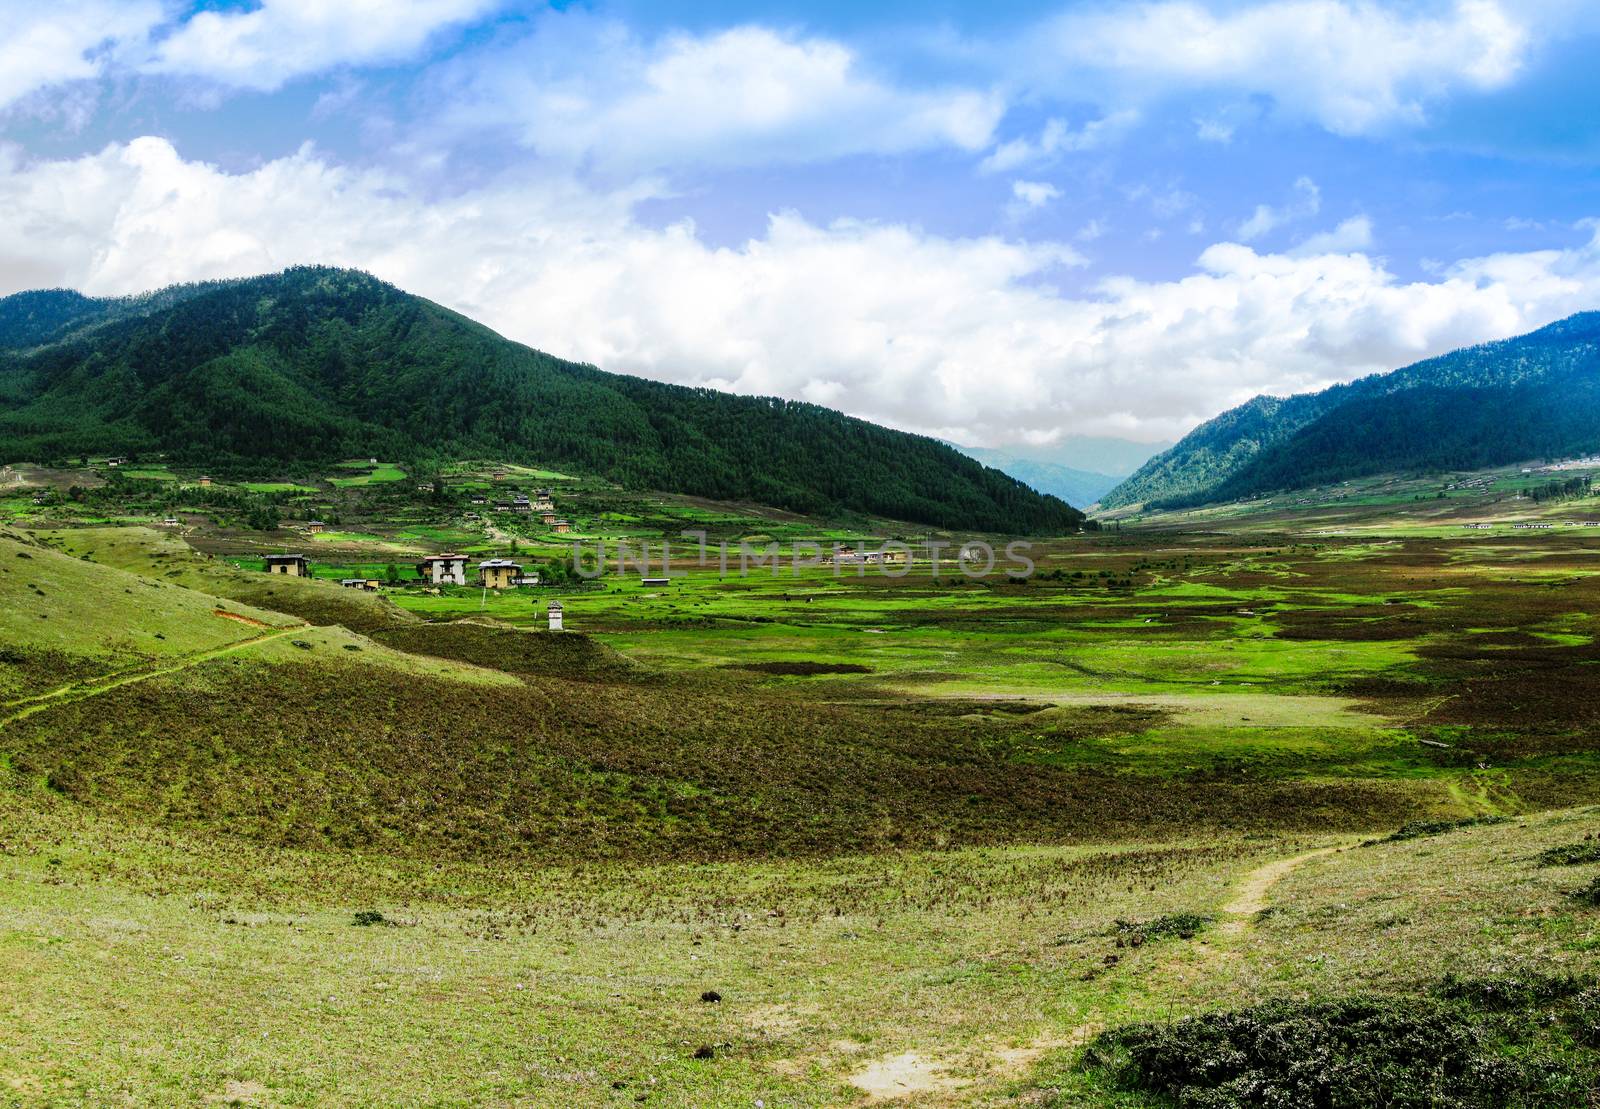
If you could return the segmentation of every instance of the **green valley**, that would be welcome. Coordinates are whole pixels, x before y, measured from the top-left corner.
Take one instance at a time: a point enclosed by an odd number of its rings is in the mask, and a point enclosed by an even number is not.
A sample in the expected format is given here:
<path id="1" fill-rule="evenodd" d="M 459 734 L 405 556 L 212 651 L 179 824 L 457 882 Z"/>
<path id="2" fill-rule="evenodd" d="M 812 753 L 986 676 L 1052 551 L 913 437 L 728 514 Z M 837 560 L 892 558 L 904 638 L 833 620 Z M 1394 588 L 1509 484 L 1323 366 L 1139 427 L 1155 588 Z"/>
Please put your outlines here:
<path id="1" fill-rule="evenodd" d="M 1211 1081 L 1196 1043 L 1277 1021 L 1359 1051 L 1372 1021 L 1416 1039 L 1418 1064 L 1381 1079 L 1415 1095 L 1558 1105 L 1598 1073 L 1584 1022 L 1600 916 L 1581 897 L 1600 820 L 1593 669 L 1600 574 L 1583 527 L 1513 530 L 1515 520 L 1585 518 L 1592 501 L 1530 496 L 1568 473 L 1463 475 L 1444 498 L 1398 477 L 1219 512 L 1110 517 L 1102 530 L 1034 541 L 1031 573 L 973 571 L 963 548 L 997 538 L 850 514 L 831 518 L 628 487 L 601 476 L 489 458 L 418 470 L 370 459 L 236 481 L 172 460 L 13 469 L 0 540 L 0 938 L 19 973 L 0 1038 L 0 1076 L 15 1100 L 270 1104 L 1168 1104 L 1164 1090 Z M 500 589 L 422 579 L 423 559 L 458 551 L 466 564 L 514 559 L 530 583 Z M 800 548 L 804 563 L 720 568 L 721 543 Z M 1228 1078 L 1290 1093 L 1299 1080 L 1264 1058 Z M 825 556 L 889 543 L 913 552 L 904 565 Z M 265 573 L 267 555 L 304 554 L 307 578 Z M 1540 998 L 1507 1018 L 1492 999 L 1518 989 Z M 548 497 L 567 534 L 515 505 Z M 651 550 L 650 570 L 617 565 L 618 546 Z M 1462 521 L 1500 519 L 1487 538 Z"/>

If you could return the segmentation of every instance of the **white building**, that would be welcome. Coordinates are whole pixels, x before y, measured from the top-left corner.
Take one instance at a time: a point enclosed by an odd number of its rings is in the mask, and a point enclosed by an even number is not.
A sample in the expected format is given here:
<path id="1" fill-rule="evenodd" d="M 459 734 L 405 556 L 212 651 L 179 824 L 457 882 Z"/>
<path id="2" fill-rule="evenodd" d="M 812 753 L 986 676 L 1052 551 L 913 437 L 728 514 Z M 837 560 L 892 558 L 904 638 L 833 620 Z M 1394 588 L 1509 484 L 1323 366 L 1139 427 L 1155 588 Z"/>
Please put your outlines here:
<path id="1" fill-rule="evenodd" d="M 548 606 L 548 627 L 550 631 L 558 631 L 563 630 L 563 608 L 559 601 L 551 601 Z"/>
<path id="2" fill-rule="evenodd" d="M 466 556 L 452 553 L 445 553 L 426 557 L 417 564 L 418 573 L 424 580 L 436 585 L 450 584 L 465 585 L 465 568 L 467 561 Z"/>

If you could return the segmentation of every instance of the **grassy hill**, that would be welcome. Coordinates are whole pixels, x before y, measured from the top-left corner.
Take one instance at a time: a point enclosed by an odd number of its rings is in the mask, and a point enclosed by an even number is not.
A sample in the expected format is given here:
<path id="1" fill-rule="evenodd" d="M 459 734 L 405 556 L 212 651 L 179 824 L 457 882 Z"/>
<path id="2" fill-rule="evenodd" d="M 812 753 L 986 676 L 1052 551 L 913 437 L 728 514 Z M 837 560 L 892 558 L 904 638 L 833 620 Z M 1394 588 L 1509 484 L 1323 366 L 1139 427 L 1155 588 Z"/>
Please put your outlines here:
<path id="1" fill-rule="evenodd" d="M 807 513 L 852 512 L 977 531 L 1059 535 L 1076 529 L 1081 513 L 931 439 L 893 431 L 814 405 L 673 386 L 603 372 L 512 343 L 474 322 L 359 272 L 305 267 L 254 279 L 178 288 L 131 300 L 95 301 L 62 290 L 0 299 L 0 457 L 18 461 L 161 450 L 175 460 L 227 472 L 269 471 L 290 464 L 374 456 L 416 463 L 482 456 L 550 464 L 608 478 L 626 486 L 750 501 Z"/>
<path id="2" fill-rule="evenodd" d="M 1529 459 L 1570 456 L 1600 449 L 1600 312 L 1582 313 L 1523 336 L 1469 348 L 1321 392 L 1285 398 L 1258 397 L 1202 425 L 1169 450 L 1157 456 L 1101 500 L 1107 509 L 1143 503 L 1156 507 L 1181 507 L 1380 473 L 1478 469 Z"/>

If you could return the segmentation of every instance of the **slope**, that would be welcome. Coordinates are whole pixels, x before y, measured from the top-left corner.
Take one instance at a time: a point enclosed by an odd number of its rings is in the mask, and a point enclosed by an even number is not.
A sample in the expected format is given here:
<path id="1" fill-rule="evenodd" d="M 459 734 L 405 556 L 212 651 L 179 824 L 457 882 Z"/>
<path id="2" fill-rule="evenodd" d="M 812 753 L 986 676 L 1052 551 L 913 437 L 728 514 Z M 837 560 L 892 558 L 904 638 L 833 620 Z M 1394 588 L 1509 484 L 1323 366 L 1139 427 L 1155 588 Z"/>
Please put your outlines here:
<path id="1" fill-rule="evenodd" d="M 373 455 L 416 462 L 475 456 L 546 463 L 606 477 L 626 486 L 756 502 L 810 514 L 864 513 L 941 527 L 1037 534 L 1070 533 L 1082 519 L 1076 510 L 931 439 L 890 430 L 814 405 L 675 386 L 602 372 L 510 342 L 481 325 L 362 273 L 303 267 L 263 277 L 178 290 L 123 304 L 111 315 L 58 303 L 51 318 L 68 318 L 53 332 L 46 321 L 12 328 L 15 335 L 54 335 L 44 346 L 0 354 L 0 457 L 37 459 L 103 452 L 165 451 L 177 461 L 235 470 Z M 23 311 L 0 301 L 0 318 Z"/>
<path id="2" fill-rule="evenodd" d="M 1414 472 L 1436 469 L 1491 466 L 1527 459 L 1600 449 L 1600 423 L 1594 422 L 1594 373 L 1600 365 L 1600 312 L 1581 313 L 1526 335 L 1472 347 L 1324 391 L 1287 398 L 1258 397 L 1199 426 L 1175 446 L 1153 459 L 1101 500 L 1107 508 L 1143 503 L 1165 506 L 1195 504 L 1385 471 Z"/>

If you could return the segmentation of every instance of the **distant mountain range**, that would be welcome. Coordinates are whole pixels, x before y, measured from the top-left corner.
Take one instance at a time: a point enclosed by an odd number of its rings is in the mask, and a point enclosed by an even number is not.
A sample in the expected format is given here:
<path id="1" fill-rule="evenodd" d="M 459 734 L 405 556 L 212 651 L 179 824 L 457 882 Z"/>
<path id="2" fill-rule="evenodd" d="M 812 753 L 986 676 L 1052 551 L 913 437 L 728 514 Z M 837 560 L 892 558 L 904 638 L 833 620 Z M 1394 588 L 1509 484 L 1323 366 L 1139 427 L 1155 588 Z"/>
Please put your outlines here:
<path id="1" fill-rule="evenodd" d="M 930 438 L 895 431 L 810 404 L 675 386 L 601 371 L 510 342 L 482 325 L 363 273 L 317 266 L 255 278 L 176 287 L 140 297 L 101 300 L 65 290 L 27 292 L 0 299 L 0 461 L 67 459 L 90 453 L 166 452 L 173 460 L 238 472 L 373 455 L 412 463 L 474 457 L 554 464 L 633 487 L 750 501 L 810 514 L 861 513 L 952 529 L 1056 535 L 1076 530 L 1083 515 L 1058 497 L 1045 495 Z"/>
<path id="2" fill-rule="evenodd" d="M 1075 505 L 1090 506 L 1122 481 L 1124 475 L 1113 475 L 1078 469 L 1052 462 L 994 449 L 956 446 L 958 450 L 986 465 L 1006 473 L 1042 493 L 1050 494 Z"/>
<path id="3" fill-rule="evenodd" d="M 1184 507 L 1387 472 L 1410 473 L 1474 469 L 1526 460 L 1567 457 L 1600 449 L 1600 312 L 1585 312 L 1519 337 L 1483 344 L 1318 392 L 1283 398 L 1260 396 L 1201 425 L 1173 447 L 1154 458 L 1100 500 L 1108 508 L 1141 504 L 1156 508 Z"/>

